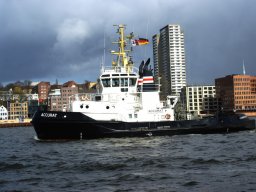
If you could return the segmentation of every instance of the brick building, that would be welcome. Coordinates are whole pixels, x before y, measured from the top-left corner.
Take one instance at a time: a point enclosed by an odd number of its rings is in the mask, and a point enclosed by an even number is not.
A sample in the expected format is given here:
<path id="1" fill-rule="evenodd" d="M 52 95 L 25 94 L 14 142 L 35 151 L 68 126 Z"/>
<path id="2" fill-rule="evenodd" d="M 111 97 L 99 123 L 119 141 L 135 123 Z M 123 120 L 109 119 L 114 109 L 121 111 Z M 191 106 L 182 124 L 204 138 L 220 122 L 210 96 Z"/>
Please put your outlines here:
<path id="1" fill-rule="evenodd" d="M 38 93 L 39 101 L 40 103 L 45 101 L 46 100 L 47 100 L 50 88 L 51 87 L 50 82 L 41 82 L 39 83 L 38 84 Z"/>
<path id="2" fill-rule="evenodd" d="M 74 95 L 77 94 L 78 94 L 78 88 L 77 84 L 73 81 L 69 81 L 65 83 L 64 83 L 60 89 L 54 89 L 49 95 L 49 103 L 48 103 L 50 111 L 64 111 L 69 110 L 70 106 L 69 103 L 75 99 Z"/>
<path id="3" fill-rule="evenodd" d="M 215 78 L 216 94 L 217 98 L 219 98 L 222 107 L 224 111 L 231 111 L 233 110 L 241 112 L 256 112 L 256 76 L 244 75 L 228 75 L 228 76 L 216 79 Z"/>

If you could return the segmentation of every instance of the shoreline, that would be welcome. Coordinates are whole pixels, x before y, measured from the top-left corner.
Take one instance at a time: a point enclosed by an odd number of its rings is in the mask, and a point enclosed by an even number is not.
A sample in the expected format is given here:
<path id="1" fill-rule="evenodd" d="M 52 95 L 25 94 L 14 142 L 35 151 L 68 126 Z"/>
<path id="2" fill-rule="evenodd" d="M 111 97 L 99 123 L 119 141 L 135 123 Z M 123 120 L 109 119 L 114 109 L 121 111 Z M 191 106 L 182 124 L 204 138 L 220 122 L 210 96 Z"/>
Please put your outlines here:
<path id="1" fill-rule="evenodd" d="M 32 124 L 28 122 L 24 122 L 20 123 L 12 123 L 0 124 L 0 128 L 7 128 L 22 127 L 27 127 L 32 126 Z"/>
<path id="2" fill-rule="evenodd" d="M 25 119 L 24 122 L 20 122 L 16 120 L 0 120 L 0 128 L 5 128 L 20 127 L 25 127 L 32 126 L 31 121 L 31 119 Z"/>

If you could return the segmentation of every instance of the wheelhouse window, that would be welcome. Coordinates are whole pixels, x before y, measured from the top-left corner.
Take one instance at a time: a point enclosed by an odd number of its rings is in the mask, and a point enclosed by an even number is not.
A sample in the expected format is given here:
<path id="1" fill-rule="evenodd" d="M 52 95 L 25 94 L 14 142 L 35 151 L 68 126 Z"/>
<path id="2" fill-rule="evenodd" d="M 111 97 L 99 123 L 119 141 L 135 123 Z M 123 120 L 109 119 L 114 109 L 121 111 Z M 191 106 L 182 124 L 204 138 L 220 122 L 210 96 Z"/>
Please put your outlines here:
<path id="1" fill-rule="evenodd" d="M 117 77 L 112 77 L 114 78 L 105 78 L 101 79 L 103 87 L 129 87 L 127 86 L 131 87 L 134 87 L 136 85 L 137 79 L 136 77 L 119 77 L 121 78 Z"/>
<path id="2" fill-rule="evenodd" d="M 101 77 L 110 77 L 110 75 L 108 74 L 104 74 L 106 75 L 102 75 Z"/>
<path id="3" fill-rule="evenodd" d="M 110 85 L 110 79 L 108 78 L 104 79 L 102 79 L 102 85 L 105 87 L 110 87 L 111 83 Z"/>
<path id="4" fill-rule="evenodd" d="M 119 87 L 120 82 L 119 84 L 119 78 L 113 78 L 112 81 L 112 87 Z"/>
<path id="5" fill-rule="evenodd" d="M 136 82 L 136 78 L 129 78 L 129 86 L 135 86 Z"/>
<path id="6" fill-rule="evenodd" d="M 128 78 L 121 78 L 121 87 L 127 87 L 128 85 Z"/>

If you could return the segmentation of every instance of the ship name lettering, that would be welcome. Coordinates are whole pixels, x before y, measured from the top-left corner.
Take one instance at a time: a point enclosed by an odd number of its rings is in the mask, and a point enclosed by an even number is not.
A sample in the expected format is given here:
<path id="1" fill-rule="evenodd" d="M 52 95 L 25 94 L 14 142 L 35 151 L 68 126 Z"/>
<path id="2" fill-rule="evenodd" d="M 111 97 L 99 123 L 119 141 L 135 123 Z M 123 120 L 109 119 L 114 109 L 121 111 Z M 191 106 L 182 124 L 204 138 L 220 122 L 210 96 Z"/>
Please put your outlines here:
<path id="1" fill-rule="evenodd" d="M 149 110 L 147 111 L 151 113 L 162 112 L 162 110 L 160 109 L 154 109 L 156 110 L 152 109 L 154 110 Z"/>
<path id="2" fill-rule="evenodd" d="M 42 112 L 41 117 L 43 117 L 56 118 L 57 114 L 55 113 L 43 113 Z"/>

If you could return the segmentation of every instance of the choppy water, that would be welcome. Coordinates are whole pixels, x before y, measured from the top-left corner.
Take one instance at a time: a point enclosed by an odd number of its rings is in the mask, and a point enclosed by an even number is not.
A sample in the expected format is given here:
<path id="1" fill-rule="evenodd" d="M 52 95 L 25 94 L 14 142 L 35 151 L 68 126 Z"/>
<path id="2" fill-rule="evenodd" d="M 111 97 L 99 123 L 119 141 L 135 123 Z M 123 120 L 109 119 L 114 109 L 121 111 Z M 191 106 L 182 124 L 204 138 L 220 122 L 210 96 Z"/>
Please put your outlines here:
<path id="1" fill-rule="evenodd" d="M 132 138 L 87 140 L 62 142 L 39 142 L 33 139 L 35 134 L 33 128 L 18 128 L 0 129 L 0 191 L 91 191 L 95 192 L 100 191 L 190 191 L 223 191 L 227 192 L 244 191 L 256 191 L 256 132 L 242 132 L 233 134 L 221 135 L 191 135 L 167 137 Z"/>

